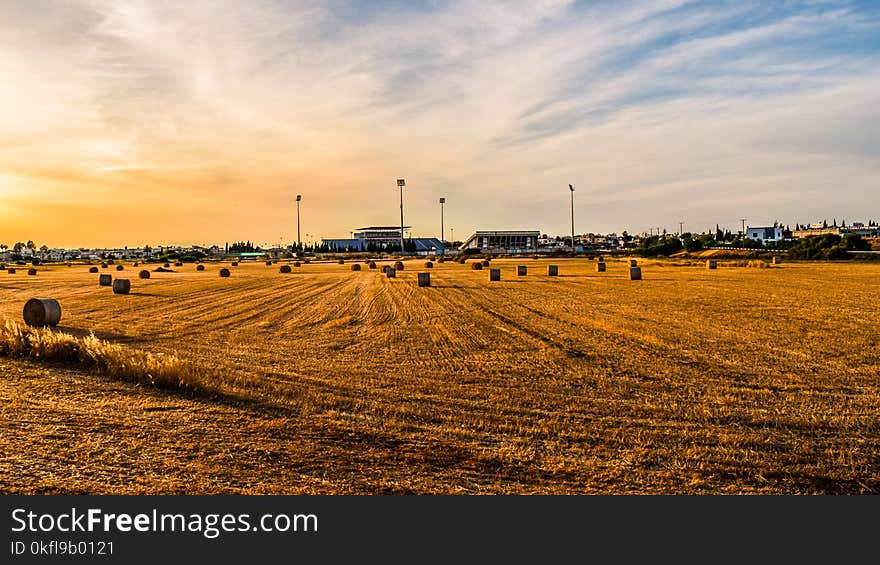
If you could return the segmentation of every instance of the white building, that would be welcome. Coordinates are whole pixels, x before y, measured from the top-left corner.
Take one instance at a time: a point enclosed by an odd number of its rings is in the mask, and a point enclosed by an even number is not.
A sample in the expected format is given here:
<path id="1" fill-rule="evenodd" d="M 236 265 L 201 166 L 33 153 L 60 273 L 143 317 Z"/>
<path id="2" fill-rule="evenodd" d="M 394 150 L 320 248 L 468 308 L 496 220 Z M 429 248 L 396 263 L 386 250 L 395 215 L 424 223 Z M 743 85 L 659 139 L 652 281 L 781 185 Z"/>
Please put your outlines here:
<path id="1" fill-rule="evenodd" d="M 756 227 L 748 226 L 746 230 L 746 237 L 752 240 L 759 241 L 762 243 L 773 242 L 779 242 L 782 238 L 783 227 Z"/>

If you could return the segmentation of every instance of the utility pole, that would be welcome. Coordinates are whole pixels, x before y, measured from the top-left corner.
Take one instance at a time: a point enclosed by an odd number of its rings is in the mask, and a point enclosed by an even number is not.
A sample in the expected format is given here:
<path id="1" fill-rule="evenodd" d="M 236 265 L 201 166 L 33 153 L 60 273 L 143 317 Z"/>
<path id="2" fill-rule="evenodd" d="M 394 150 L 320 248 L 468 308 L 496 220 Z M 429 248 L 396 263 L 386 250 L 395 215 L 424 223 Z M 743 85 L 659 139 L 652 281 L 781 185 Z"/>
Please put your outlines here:
<path id="1" fill-rule="evenodd" d="M 680 227 L 679 236 L 681 236 L 683 232 L 683 222 L 679 222 Z"/>
<path id="2" fill-rule="evenodd" d="M 742 233 L 741 231 L 742 237 L 745 237 L 745 221 L 748 219 L 742 218 L 744 219 L 740 219 L 742 223 Z"/>
<path id="3" fill-rule="evenodd" d="M 297 253 L 301 250 L 300 224 L 300 202 L 302 198 L 301 194 L 296 196 L 297 210 Z"/>
<path id="4" fill-rule="evenodd" d="M 400 178 L 396 180 L 400 191 L 400 230 L 401 228 L 400 237 L 401 255 L 405 254 L 404 253 L 404 218 L 403 195 L 403 188 L 405 185 L 405 179 Z"/>
<path id="5" fill-rule="evenodd" d="M 576 252 L 574 233 L 575 235 L 574 222 L 574 207 L 573 198 L 574 188 L 570 183 L 569 185 L 571 197 L 571 239 L 572 253 Z"/>
<path id="6" fill-rule="evenodd" d="M 444 226 L 443 212 L 444 206 L 446 200 L 445 197 L 440 197 L 439 201 L 441 209 L 441 255 L 445 255 Z"/>

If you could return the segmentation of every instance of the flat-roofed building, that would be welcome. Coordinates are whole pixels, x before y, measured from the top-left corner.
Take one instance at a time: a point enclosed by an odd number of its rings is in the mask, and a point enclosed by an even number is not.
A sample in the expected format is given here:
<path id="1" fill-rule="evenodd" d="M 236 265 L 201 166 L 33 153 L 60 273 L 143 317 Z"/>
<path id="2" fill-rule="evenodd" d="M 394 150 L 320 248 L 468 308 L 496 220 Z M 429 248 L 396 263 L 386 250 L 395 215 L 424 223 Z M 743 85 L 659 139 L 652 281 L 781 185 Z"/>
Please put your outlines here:
<path id="1" fill-rule="evenodd" d="M 459 247 L 460 251 L 475 249 L 488 253 L 535 253 L 538 248 L 538 239 L 541 235 L 539 231 L 507 230 L 495 230 L 493 231 L 477 231 L 467 239 Z"/>

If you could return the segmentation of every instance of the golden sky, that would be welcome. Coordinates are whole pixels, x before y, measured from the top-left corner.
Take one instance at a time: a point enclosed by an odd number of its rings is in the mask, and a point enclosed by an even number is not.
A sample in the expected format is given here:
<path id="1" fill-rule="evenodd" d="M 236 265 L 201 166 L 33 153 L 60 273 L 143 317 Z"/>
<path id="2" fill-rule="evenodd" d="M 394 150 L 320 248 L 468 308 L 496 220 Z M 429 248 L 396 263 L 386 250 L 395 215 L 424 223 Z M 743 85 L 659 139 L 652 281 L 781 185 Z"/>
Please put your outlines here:
<path id="1" fill-rule="evenodd" d="M 399 223 L 397 178 L 405 178 L 406 222 L 417 236 L 440 235 L 439 197 L 446 197 L 445 224 L 459 240 L 475 229 L 535 229 L 559 235 L 570 232 L 569 183 L 574 184 L 577 232 L 643 231 L 658 227 L 702 231 L 718 223 L 736 230 L 743 216 L 750 224 L 877 219 L 878 209 L 880 94 L 879 19 L 876 4 L 855 2 L 728 3 L 670 1 L 576 3 L 550 0 L 537 2 L 146 1 L 44 0 L 0 4 L 0 243 L 31 240 L 54 247 L 219 243 L 246 239 L 259 243 L 291 243 L 296 238 L 296 194 L 302 194 L 302 240 L 344 236 L 362 225 Z"/>

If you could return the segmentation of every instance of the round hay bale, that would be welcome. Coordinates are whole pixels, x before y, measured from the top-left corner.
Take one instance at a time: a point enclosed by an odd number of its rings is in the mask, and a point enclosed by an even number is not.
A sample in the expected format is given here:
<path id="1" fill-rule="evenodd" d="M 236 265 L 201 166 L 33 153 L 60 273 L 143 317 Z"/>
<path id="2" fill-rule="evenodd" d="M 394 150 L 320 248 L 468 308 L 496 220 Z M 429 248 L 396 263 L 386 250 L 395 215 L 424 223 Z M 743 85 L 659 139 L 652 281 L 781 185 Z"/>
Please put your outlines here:
<path id="1" fill-rule="evenodd" d="M 151 275 L 149 270 L 141 270 L 139 273 L 139 278 L 144 279 L 149 279 Z"/>
<path id="2" fill-rule="evenodd" d="M 403 262 L 399 261 L 396 261 L 394 265 L 394 269 L 397 270 L 404 270 L 404 266 Z"/>
<path id="3" fill-rule="evenodd" d="M 441 256 L 438 260 L 439 263 L 444 263 L 446 260 L 446 258 Z"/>
<path id="4" fill-rule="evenodd" d="M 351 270 L 354 271 L 361 271 L 361 265 L 359 264 L 352 264 L 351 266 Z"/>
<path id="5" fill-rule="evenodd" d="M 418 287 L 430 287 L 430 273 L 426 272 L 418 272 L 417 277 Z"/>
<path id="6" fill-rule="evenodd" d="M 167 263 L 167 262 L 162 265 L 164 269 L 165 268 L 170 268 L 170 263 Z"/>
<path id="7" fill-rule="evenodd" d="M 56 326 L 60 320 L 61 316 L 61 308 L 57 300 L 49 298 L 31 298 L 25 304 L 23 310 L 23 317 L 26 324 L 32 327 L 39 327 Z"/>
<path id="8" fill-rule="evenodd" d="M 706 261 L 706 269 L 712 270 L 717 269 L 717 260 L 711 260 L 711 259 Z"/>
<path id="9" fill-rule="evenodd" d="M 486 259 L 482 261 L 482 265 L 485 267 L 489 267 L 490 265 L 490 260 L 488 259 Z"/>
<path id="10" fill-rule="evenodd" d="M 517 276 L 526 276 L 527 274 L 527 266 L 523 265 L 521 265 L 517 267 Z"/>
<path id="11" fill-rule="evenodd" d="M 272 264 L 273 264 L 271 260 L 267 261 L 265 263 L 266 266 L 272 266 Z"/>
<path id="12" fill-rule="evenodd" d="M 108 268 L 108 264 L 106 263 L 102 263 L 101 266 L 102 269 L 106 269 Z"/>
<path id="13" fill-rule="evenodd" d="M 604 261 L 600 261 L 596 263 L 597 271 L 598 272 L 606 272 L 606 264 Z"/>
<path id="14" fill-rule="evenodd" d="M 196 266 L 196 270 L 199 271 L 203 271 L 205 270 L 205 266 L 201 264 L 199 264 Z"/>
<path id="15" fill-rule="evenodd" d="M 345 262 L 345 260 L 343 259 L 338 259 L 338 264 L 344 264 Z"/>
<path id="16" fill-rule="evenodd" d="M 273 259 L 272 264 L 277 264 L 278 262 L 277 258 L 276 260 L 274 260 Z"/>
<path id="17" fill-rule="evenodd" d="M 283 265 L 279 268 L 280 273 L 291 273 L 292 271 L 291 266 L 289 265 Z"/>
<path id="18" fill-rule="evenodd" d="M 548 276 L 558 276 L 558 266 L 556 265 L 549 265 L 548 268 Z"/>
<path id="19" fill-rule="evenodd" d="M 116 267 L 116 270 L 119 271 L 120 271 L 124 270 L 124 266 L 122 264 L 118 264 Z"/>
<path id="20" fill-rule="evenodd" d="M 98 267 L 97 267 L 94 266 L 89 268 L 89 273 L 98 273 L 99 271 Z"/>
<path id="21" fill-rule="evenodd" d="M 433 262 L 429 261 L 428 260 L 425 264 L 425 268 L 432 269 L 434 265 L 433 266 Z"/>
<path id="22" fill-rule="evenodd" d="M 37 274 L 37 270 L 34 268 L 30 268 L 29 270 L 28 268 L 27 274 L 31 276 L 36 276 Z"/>
<path id="23" fill-rule="evenodd" d="M 385 272 L 387 278 L 396 278 L 396 271 L 395 269 L 390 267 L 386 267 Z"/>
<path id="24" fill-rule="evenodd" d="M 368 265 L 369 269 L 376 269 L 377 267 L 376 263 L 372 261 L 370 261 Z"/>
<path id="25" fill-rule="evenodd" d="M 782 257 L 778 255 L 774 255 L 772 258 L 771 264 L 776 265 L 781 264 L 782 260 Z"/>
<path id="26" fill-rule="evenodd" d="M 631 275 L 629 276 L 630 280 L 642 280 L 642 275 L 641 268 L 637 266 L 631 266 L 629 270 Z"/>
<path id="27" fill-rule="evenodd" d="M 133 264 L 133 267 L 137 267 L 139 266 L 139 262 L 135 261 Z"/>
<path id="28" fill-rule="evenodd" d="M 237 261 L 233 261 L 232 263 L 231 261 L 231 265 L 232 267 L 236 267 L 238 266 L 238 262 Z"/>
<path id="29" fill-rule="evenodd" d="M 107 260 L 107 263 L 110 264 L 114 264 L 114 259 L 111 259 Z"/>
<path id="30" fill-rule="evenodd" d="M 112 282 L 112 276 L 108 274 L 101 274 L 99 277 L 99 286 L 111 286 Z"/>
<path id="31" fill-rule="evenodd" d="M 7 271 L 8 274 L 16 274 L 16 269 L 14 268 L 8 268 Z"/>
<path id="32" fill-rule="evenodd" d="M 222 268 L 221 270 L 220 268 L 219 274 L 220 276 L 225 278 L 230 276 L 230 272 L 228 269 L 224 268 Z"/>
<path id="33" fill-rule="evenodd" d="M 183 263 L 179 261 L 177 262 L 175 262 L 174 265 L 176 267 L 182 267 L 183 265 Z"/>
<path id="34" fill-rule="evenodd" d="M 294 267 L 299 267 L 301 266 L 301 262 L 297 261 L 296 260 L 293 264 Z"/>
<path id="35" fill-rule="evenodd" d="M 490 270 L 490 275 L 489 280 L 492 281 L 500 281 L 501 279 L 501 270 L 499 269 L 493 268 L 491 269 Z"/>
<path id="36" fill-rule="evenodd" d="M 472 264 L 472 269 L 475 270 L 482 270 L 483 266 L 484 265 L 480 262 L 476 262 Z"/>
<path id="37" fill-rule="evenodd" d="M 112 289 L 114 294 L 129 294 L 131 286 L 129 279 L 115 279 L 113 282 Z"/>
<path id="38" fill-rule="evenodd" d="M 309 264 L 310 263 L 310 259 L 306 259 L 302 262 L 305 264 Z"/>
<path id="39" fill-rule="evenodd" d="M 637 265 L 637 260 L 635 259 L 630 259 L 630 267 L 636 267 Z"/>

